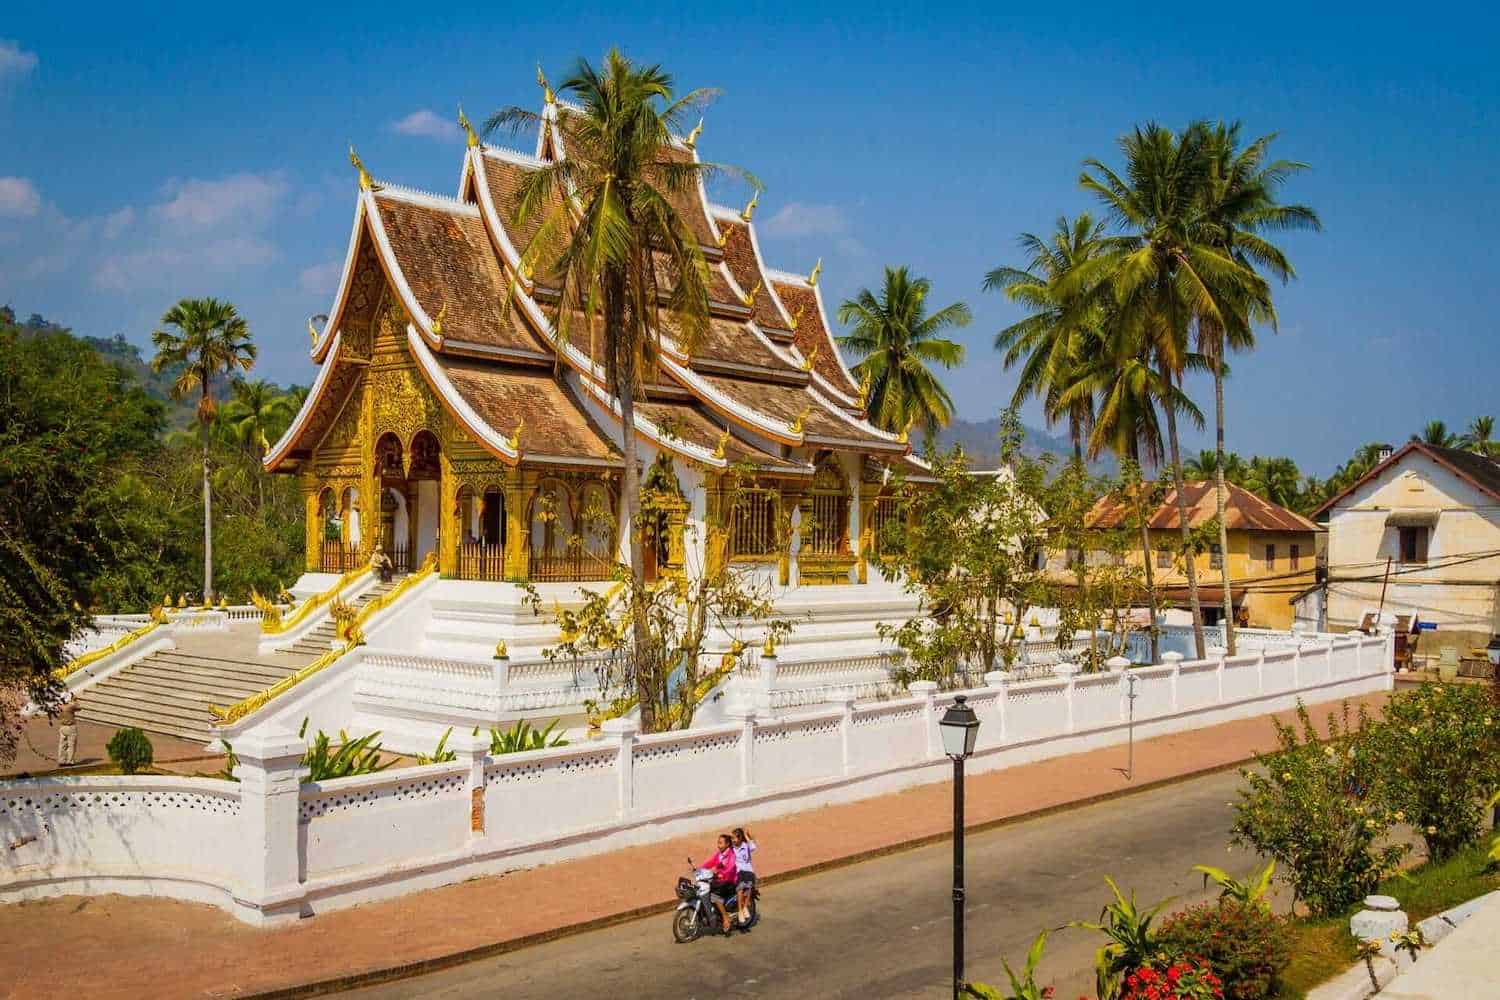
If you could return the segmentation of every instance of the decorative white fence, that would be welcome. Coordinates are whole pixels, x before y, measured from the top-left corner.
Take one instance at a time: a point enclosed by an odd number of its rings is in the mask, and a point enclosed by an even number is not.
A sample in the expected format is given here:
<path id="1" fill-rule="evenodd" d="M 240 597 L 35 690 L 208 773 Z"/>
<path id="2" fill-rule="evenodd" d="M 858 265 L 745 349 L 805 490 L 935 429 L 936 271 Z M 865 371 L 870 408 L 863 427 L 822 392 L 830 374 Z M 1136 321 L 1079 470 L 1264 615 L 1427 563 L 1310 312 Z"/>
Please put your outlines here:
<path id="1" fill-rule="evenodd" d="M 0 900 L 103 890 L 215 901 L 251 923 L 291 920 L 302 914 L 708 827 L 875 795 L 948 776 L 936 723 L 956 694 L 919 681 L 910 696 L 861 705 L 847 692 L 832 706 L 779 718 L 762 718 L 753 705 L 741 705 L 726 725 L 639 737 L 631 720 L 610 720 L 601 741 L 489 759 L 487 740 L 455 732 L 456 762 L 299 786 L 303 742 L 290 734 L 247 733 L 235 741 L 240 784 L 201 779 L 121 778 L 46 779 L 0 783 L 0 822 L 10 848 L 0 856 Z M 1213 660 L 1178 661 L 1134 669 L 1136 735 L 1146 737 L 1289 708 L 1299 699 L 1327 701 L 1391 687 L 1389 638 L 1320 637 L 1304 645 Z M 1078 675 L 1070 665 L 1050 679 L 1016 682 L 1000 671 L 965 693 L 982 723 L 971 769 L 983 771 L 1124 741 L 1127 704 L 1124 672 Z"/>

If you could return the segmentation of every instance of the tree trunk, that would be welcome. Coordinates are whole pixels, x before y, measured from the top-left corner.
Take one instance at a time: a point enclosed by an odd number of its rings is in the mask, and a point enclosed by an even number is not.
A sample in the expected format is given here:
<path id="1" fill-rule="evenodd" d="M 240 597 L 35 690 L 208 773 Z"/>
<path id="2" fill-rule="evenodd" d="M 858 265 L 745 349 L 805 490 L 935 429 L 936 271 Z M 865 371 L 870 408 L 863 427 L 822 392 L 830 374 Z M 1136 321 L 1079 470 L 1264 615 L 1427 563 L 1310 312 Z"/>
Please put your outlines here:
<path id="1" fill-rule="evenodd" d="M 626 285 L 623 274 L 611 274 L 606 279 L 606 335 L 613 354 L 614 384 L 612 388 L 621 405 L 622 453 L 624 466 L 621 478 L 622 504 L 632 583 L 628 591 L 631 603 L 629 610 L 635 655 L 636 690 L 642 733 L 656 732 L 657 687 L 656 662 L 651 646 L 644 589 L 645 585 L 643 540 L 637 524 L 640 508 L 636 437 L 634 431 L 635 352 L 632 340 L 627 334 L 625 309 Z"/>
<path id="2" fill-rule="evenodd" d="M 1216 419 L 1216 501 L 1223 595 L 1224 627 L 1227 655 L 1236 655 L 1236 646 L 1227 527 L 1225 520 L 1226 494 L 1224 471 L 1225 467 L 1223 369 L 1222 363 L 1223 339 L 1221 334 L 1219 341 L 1219 357 L 1214 360 L 1214 376 Z"/>
<path id="3" fill-rule="evenodd" d="M 1190 530 L 1188 509 L 1185 494 L 1185 482 L 1182 468 L 1174 405 L 1170 395 L 1170 389 L 1174 383 L 1169 369 L 1164 364 L 1160 372 L 1166 390 L 1164 408 L 1167 417 L 1170 461 L 1172 466 L 1180 526 L 1180 530 L 1193 624 L 1196 657 L 1203 660 L 1206 656 L 1201 606 L 1196 575 L 1195 554 L 1190 549 Z"/>
<path id="4" fill-rule="evenodd" d="M 1151 548 L 1148 524 L 1148 515 L 1143 500 L 1146 488 L 1143 472 L 1140 472 L 1139 449 L 1132 444 L 1131 456 L 1140 475 L 1135 497 L 1136 508 L 1140 531 L 1145 583 L 1147 590 L 1147 596 L 1149 620 L 1150 658 L 1153 664 L 1160 662 L 1159 653 L 1159 639 L 1156 626 L 1157 604 L 1154 586 L 1153 552 Z"/>
<path id="5" fill-rule="evenodd" d="M 204 525 L 204 546 L 203 601 L 205 606 L 212 603 L 213 595 L 212 570 L 212 500 L 210 474 L 209 425 L 205 419 L 202 423 L 203 434 L 202 453 L 202 474 Z M 205 380 L 204 398 L 207 399 L 207 384 Z"/>
<path id="6" fill-rule="evenodd" d="M 1073 448 L 1074 459 L 1081 464 L 1083 460 L 1083 455 L 1081 431 L 1081 425 L 1075 414 L 1070 414 L 1069 418 L 1070 428 L 1070 435 Z"/>

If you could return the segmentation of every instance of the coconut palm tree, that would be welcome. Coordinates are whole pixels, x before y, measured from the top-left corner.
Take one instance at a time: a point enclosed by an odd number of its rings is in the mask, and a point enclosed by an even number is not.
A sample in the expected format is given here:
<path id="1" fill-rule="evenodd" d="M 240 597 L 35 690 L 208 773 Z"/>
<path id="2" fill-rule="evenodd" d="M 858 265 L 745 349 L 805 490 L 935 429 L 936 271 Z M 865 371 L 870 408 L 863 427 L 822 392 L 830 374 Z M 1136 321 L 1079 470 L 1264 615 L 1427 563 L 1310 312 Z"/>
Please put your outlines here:
<path id="1" fill-rule="evenodd" d="M 623 461 L 621 484 L 633 582 L 630 612 L 642 729 L 655 731 L 658 681 L 647 662 L 650 639 L 645 600 L 635 410 L 645 375 L 654 364 L 665 332 L 689 350 L 709 326 L 708 272 L 699 245 L 688 224 L 673 208 L 672 196 L 695 191 L 724 168 L 666 154 L 675 136 L 687 133 L 688 118 L 713 97 L 710 91 L 695 90 L 677 97 L 672 76 L 657 65 L 639 65 L 612 49 L 598 68 L 582 58 L 556 91 L 577 104 L 548 121 L 526 108 L 508 107 L 489 117 L 484 131 L 556 128 L 563 138 L 566 156 L 527 172 L 518 190 L 518 219 L 539 219 L 537 229 L 522 254 L 523 267 L 552 276 L 561 294 L 554 324 L 561 339 L 570 339 L 581 326 L 589 335 L 600 330 L 607 388 L 620 401 Z"/>
<path id="2" fill-rule="evenodd" d="M 1473 418 L 1462 439 L 1462 445 L 1465 449 L 1487 457 L 1493 457 L 1500 448 L 1500 444 L 1493 440 L 1494 420 L 1493 416 L 1479 416 Z"/>
<path id="3" fill-rule="evenodd" d="M 964 346 L 939 336 L 944 330 L 967 326 L 973 318 L 967 304 L 958 301 L 929 314 L 926 301 L 931 287 L 927 278 L 911 277 L 907 267 L 886 267 L 879 297 L 866 288 L 841 304 L 836 315 L 840 323 L 851 328 L 851 333 L 838 337 L 838 344 L 860 359 L 852 371 L 868 387 L 867 404 L 872 422 L 888 431 L 901 432 L 920 424 L 929 437 L 952 420 L 953 401 L 932 370 L 933 364 L 952 369 L 963 362 Z"/>
<path id="4" fill-rule="evenodd" d="M 157 351 L 150 364 L 156 373 L 168 368 L 180 368 L 170 391 L 173 398 L 184 399 L 196 391 L 200 394 L 196 412 L 202 440 L 202 469 L 204 524 L 204 573 L 203 598 L 206 604 L 213 599 L 212 576 L 212 491 L 210 475 L 210 427 L 217 407 L 213 395 L 213 384 L 216 379 L 236 370 L 249 372 L 256 358 L 256 347 L 251 341 L 247 323 L 232 304 L 211 298 L 181 300 L 167 311 L 162 318 L 162 328 L 153 332 L 152 339 Z"/>
<path id="5" fill-rule="evenodd" d="M 1220 123 L 1206 130 L 1204 153 L 1208 168 L 1202 210 L 1208 244 L 1250 271 L 1262 271 L 1287 283 L 1295 273 L 1284 252 L 1263 235 L 1267 230 L 1321 229 L 1317 214 L 1305 205 L 1282 205 L 1276 200 L 1279 187 L 1291 176 L 1307 168 L 1305 164 L 1284 160 L 1266 162 L 1274 134 L 1263 136 L 1240 148 L 1239 124 Z M 1224 389 L 1226 351 L 1254 349 L 1253 324 L 1260 321 L 1275 327 L 1276 316 L 1267 284 L 1258 281 L 1230 294 L 1227 317 L 1210 308 L 1197 317 L 1198 350 L 1216 362 L 1212 368 L 1215 397 L 1216 464 L 1214 475 L 1220 550 L 1227 553 Z M 1231 560 L 1220 562 L 1225 609 L 1232 607 Z M 1224 625 L 1228 655 L 1236 654 L 1233 616 L 1226 613 Z"/>
<path id="6" fill-rule="evenodd" d="M 1250 461 L 1245 480 L 1241 485 L 1246 489 L 1269 501 L 1290 509 L 1296 505 L 1302 480 L 1300 471 L 1292 459 L 1283 457 L 1269 458 L 1254 456 Z"/>
<path id="7" fill-rule="evenodd" d="M 1412 435 L 1411 440 L 1435 446 L 1449 448 L 1457 446 L 1460 440 L 1458 436 L 1449 432 L 1444 421 L 1440 420 L 1431 420 L 1425 424 L 1421 433 Z"/>
<path id="8" fill-rule="evenodd" d="M 1020 377 L 1011 402 L 1014 408 L 1033 395 L 1042 401 L 1044 417 L 1049 427 L 1062 418 L 1067 420 L 1075 458 L 1081 460 L 1085 437 L 1091 432 L 1093 394 L 1082 394 L 1066 409 L 1057 401 L 1073 378 L 1073 369 L 1081 362 L 1085 335 L 1098 330 L 1103 317 L 1096 288 L 1082 287 L 1062 293 L 1063 279 L 1099 254 L 1105 226 L 1085 211 L 1072 220 L 1059 216 L 1050 239 L 1023 232 L 1018 242 L 1028 261 L 1024 270 L 1003 265 L 988 272 L 982 286 L 987 291 L 1000 291 L 1031 314 L 995 334 L 994 348 L 1004 353 L 1004 368 L 1021 363 Z"/>
<path id="9" fill-rule="evenodd" d="M 297 408 L 291 395 L 281 393 L 275 385 L 263 379 L 248 380 L 238 379 L 231 383 L 233 397 L 219 412 L 220 420 L 231 438 L 255 460 L 257 466 L 270 447 L 270 441 L 279 437 L 296 412 Z M 262 477 L 257 473 L 257 506 L 265 504 Z"/>
<path id="10" fill-rule="evenodd" d="M 1227 329 L 1235 326 L 1244 302 L 1264 298 L 1263 279 L 1215 246 L 1202 214 L 1209 177 L 1208 130 L 1200 124 L 1190 126 L 1179 135 L 1155 123 L 1140 126 L 1119 141 L 1126 165 L 1122 175 L 1094 158 L 1087 160 L 1079 183 L 1098 197 L 1125 234 L 1107 238 L 1104 254 L 1076 270 L 1064 291 L 1093 287 L 1100 279 L 1110 282 L 1112 337 L 1122 343 L 1117 355 L 1137 358 L 1148 352 L 1156 369 L 1166 381 L 1179 382 L 1187 361 L 1191 325 L 1207 320 Z M 1175 482 L 1183 549 L 1190 548 L 1190 529 L 1176 420 L 1177 408 L 1165 407 L 1169 456 Z M 1186 572 L 1197 656 L 1206 654 L 1195 561 L 1187 559 Z"/>

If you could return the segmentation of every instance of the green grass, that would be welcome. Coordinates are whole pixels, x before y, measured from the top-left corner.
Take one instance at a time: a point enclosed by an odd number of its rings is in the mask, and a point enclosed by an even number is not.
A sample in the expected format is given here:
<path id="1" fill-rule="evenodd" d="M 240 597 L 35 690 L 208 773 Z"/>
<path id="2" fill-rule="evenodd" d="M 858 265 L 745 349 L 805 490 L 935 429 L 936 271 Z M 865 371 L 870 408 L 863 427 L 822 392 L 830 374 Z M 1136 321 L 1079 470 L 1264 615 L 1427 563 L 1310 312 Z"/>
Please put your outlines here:
<path id="1" fill-rule="evenodd" d="M 1500 873 L 1486 873 L 1484 869 L 1490 837 L 1487 833 L 1483 840 L 1440 864 L 1425 864 L 1383 882 L 1378 891 L 1396 897 L 1413 923 L 1441 912 L 1500 887 Z M 1360 908 L 1355 906 L 1347 914 L 1334 918 L 1299 920 L 1293 924 L 1292 960 L 1285 974 L 1282 996 L 1288 1000 L 1299 1000 L 1313 987 L 1352 966 L 1358 960 L 1353 937 L 1348 932 L 1349 917 Z"/>

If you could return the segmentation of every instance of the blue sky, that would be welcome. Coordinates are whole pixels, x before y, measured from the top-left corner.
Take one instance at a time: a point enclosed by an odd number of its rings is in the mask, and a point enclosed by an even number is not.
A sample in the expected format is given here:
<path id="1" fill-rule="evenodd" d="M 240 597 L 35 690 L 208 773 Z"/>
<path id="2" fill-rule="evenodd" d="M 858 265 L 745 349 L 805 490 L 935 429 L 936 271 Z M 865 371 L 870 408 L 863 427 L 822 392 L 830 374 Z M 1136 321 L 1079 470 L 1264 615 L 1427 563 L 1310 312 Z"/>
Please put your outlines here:
<path id="1" fill-rule="evenodd" d="M 1314 166 L 1288 193 L 1321 211 L 1326 232 L 1285 238 L 1300 279 L 1277 293 L 1282 331 L 1236 362 L 1228 391 L 1230 446 L 1244 453 L 1287 454 L 1322 475 L 1365 440 L 1401 440 L 1431 417 L 1455 426 L 1496 410 L 1496 320 L 1500 299 L 1488 232 L 1500 207 L 1495 13 L 1447 6 L 1441 19 L 1360 7 L 1261 8 L 1253 23 L 1196 19 L 1178 4 L 1155 16 L 1076 3 L 1063 12 L 999 17 L 992 6 L 692 5 L 669 17 L 662 6 L 406 5 L 356 5 L 71 5 L 67 18 L 33 4 L 0 18 L 0 301 L 89 332 L 146 342 L 157 318 L 179 296 L 222 295 L 241 305 L 262 348 L 261 374 L 283 382 L 311 379 L 304 319 L 327 309 L 350 226 L 355 181 L 344 154 L 351 140 L 377 177 L 453 194 L 463 142 L 449 122 L 461 101 L 473 119 L 512 102 L 536 106 L 535 63 L 555 78 L 580 54 L 596 59 L 611 44 L 671 68 L 682 85 L 721 88 L 699 146 L 705 157 L 749 168 L 767 185 L 756 220 L 772 265 L 802 271 L 823 256 L 825 292 L 834 302 L 879 279 L 882 264 L 903 263 L 932 278 L 937 305 L 964 298 L 975 310 L 966 366 L 948 378 L 963 417 L 992 417 L 1014 388 L 989 342 L 1017 313 L 978 285 L 989 267 L 1016 260 L 1015 235 L 1091 206 L 1075 182 L 1084 157 L 1115 158 L 1114 139 L 1137 121 L 1238 118 L 1252 134 L 1279 130 L 1278 152 Z M 1208 410 L 1208 386 L 1190 388 Z"/>

